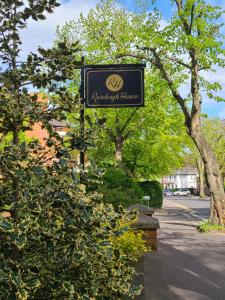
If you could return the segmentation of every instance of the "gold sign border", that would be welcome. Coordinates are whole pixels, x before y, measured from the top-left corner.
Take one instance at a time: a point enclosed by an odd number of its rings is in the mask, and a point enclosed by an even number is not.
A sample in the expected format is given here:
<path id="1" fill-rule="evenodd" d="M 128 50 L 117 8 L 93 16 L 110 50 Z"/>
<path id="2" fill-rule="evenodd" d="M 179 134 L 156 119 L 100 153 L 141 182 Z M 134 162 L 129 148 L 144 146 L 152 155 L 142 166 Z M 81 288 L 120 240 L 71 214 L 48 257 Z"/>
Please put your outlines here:
<path id="1" fill-rule="evenodd" d="M 115 108 L 120 107 L 130 107 L 134 106 L 138 107 L 140 106 L 141 108 L 144 102 L 144 95 L 143 76 L 144 70 L 136 69 L 122 69 L 124 70 L 118 69 L 113 69 L 109 70 L 105 69 L 97 70 L 87 70 L 89 69 L 85 70 L 88 71 L 86 75 L 85 76 L 87 80 L 85 80 L 85 84 L 86 84 L 87 81 L 87 90 L 85 85 L 85 97 L 85 98 L 87 102 L 87 108 L 92 107 L 98 107 L 102 108 L 107 107 Z M 141 98 L 142 100 L 139 105 L 135 104 L 115 104 L 119 106 L 113 106 L 113 104 L 100 104 L 92 105 L 94 104 L 89 104 L 87 94 L 86 96 L 86 92 L 88 89 L 88 84 L 89 80 L 88 77 L 90 73 L 107 72 L 119 72 L 117 73 L 126 72 L 135 72 L 139 71 L 141 74 Z"/>

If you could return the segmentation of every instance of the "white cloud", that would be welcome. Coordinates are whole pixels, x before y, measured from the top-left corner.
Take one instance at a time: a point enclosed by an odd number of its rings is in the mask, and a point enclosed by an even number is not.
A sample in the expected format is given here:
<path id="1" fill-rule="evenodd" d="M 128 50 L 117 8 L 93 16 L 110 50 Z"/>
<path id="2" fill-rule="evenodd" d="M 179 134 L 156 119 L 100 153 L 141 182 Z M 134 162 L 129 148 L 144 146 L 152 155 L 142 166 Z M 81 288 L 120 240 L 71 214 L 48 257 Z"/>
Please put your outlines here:
<path id="1" fill-rule="evenodd" d="M 219 82 L 225 90 L 225 69 L 220 67 L 216 67 L 215 70 L 215 72 L 212 72 L 210 71 L 202 73 L 203 74 L 205 79 L 212 83 L 213 82 Z"/>
<path id="2" fill-rule="evenodd" d="M 51 47 L 52 44 L 56 36 L 55 35 L 57 25 L 62 25 L 71 20 L 77 19 L 79 17 L 80 13 L 87 14 L 90 9 L 95 7 L 97 0 L 70 0 L 65 2 L 61 0 L 62 5 L 55 9 L 54 14 L 48 14 L 46 20 L 38 22 L 32 20 L 28 22 L 27 28 L 21 32 L 22 41 L 23 43 L 21 56 L 23 57 L 31 51 L 35 51 L 38 46 L 47 47 Z"/>

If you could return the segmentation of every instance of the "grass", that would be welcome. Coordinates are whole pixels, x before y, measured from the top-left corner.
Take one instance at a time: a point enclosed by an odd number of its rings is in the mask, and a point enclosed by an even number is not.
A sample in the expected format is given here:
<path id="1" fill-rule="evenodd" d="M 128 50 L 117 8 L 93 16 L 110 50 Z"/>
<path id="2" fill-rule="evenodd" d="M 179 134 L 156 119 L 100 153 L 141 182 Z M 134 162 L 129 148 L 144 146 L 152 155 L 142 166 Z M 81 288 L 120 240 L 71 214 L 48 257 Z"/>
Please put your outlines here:
<path id="1" fill-rule="evenodd" d="M 225 226 L 213 224 L 209 224 L 209 221 L 207 220 L 203 222 L 198 225 L 197 228 L 199 231 L 200 232 L 204 233 L 207 232 L 221 232 L 225 233 Z"/>

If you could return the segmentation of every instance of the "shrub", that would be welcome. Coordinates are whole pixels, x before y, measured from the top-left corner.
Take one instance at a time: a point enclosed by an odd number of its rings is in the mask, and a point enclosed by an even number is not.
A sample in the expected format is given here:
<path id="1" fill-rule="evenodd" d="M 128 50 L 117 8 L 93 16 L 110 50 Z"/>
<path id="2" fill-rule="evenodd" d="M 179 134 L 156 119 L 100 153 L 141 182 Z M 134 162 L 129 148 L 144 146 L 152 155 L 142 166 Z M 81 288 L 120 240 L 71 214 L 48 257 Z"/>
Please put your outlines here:
<path id="1" fill-rule="evenodd" d="M 62 299 L 78 299 L 82 300 L 91 299 L 113 299 L 117 300 L 128 294 L 131 298 L 140 291 L 137 287 L 131 287 L 131 282 L 135 269 L 131 266 L 133 259 L 119 241 L 114 243 L 115 239 L 120 239 L 130 227 L 128 218 L 128 229 L 118 228 L 117 224 L 128 217 L 122 212 L 115 212 L 112 205 L 97 203 L 91 198 L 86 195 L 74 184 L 73 177 L 65 166 L 65 160 L 58 164 L 54 163 L 53 167 L 43 168 L 37 166 L 31 167 L 27 170 L 19 173 L 20 177 L 20 192 L 17 203 L 13 206 L 19 208 L 17 218 L 0 218 L 0 234 L 1 238 L 0 249 L 0 299 L 16 299 L 20 300 L 33 299 L 43 299 L 47 300 Z M 127 240 L 127 249 L 132 249 Z M 1 198 L 3 204 L 8 199 Z"/>
<path id="2" fill-rule="evenodd" d="M 139 231 L 140 232 L 135 232 L 131 230 L 129 230 L 125 232 L 120 236 L 113 239 L 113 246 L 121 250 L 125 255 L 129 256 L 131 260 L 135 262 L 139 260 L 144 254 L 145 253 L 151 249 L 148 249 L 145 242 L 142 237 L 143 233 Z"/>
<path id="3" fill-rule="evenodd" d="M 137 183 L 122 170 L 117 168 L 108 168 L 102 178 L 102 185 L 98 188 L 98 192 L 103 195 L 103 201 L 108 203 L 112 203 L 116 208 L 120 205 L 127 207 L 131 205 L 139 202 L 143 195 L 143 191 L 142 190 Z"/>
<path id="4" fill-rule="evenodd" d="M 154 208 L 160 208 L 162 207 L 163 199 L 163 189 L 161 185 L 158 181 L 145 181 L 139 183 L 143 191 L 145 196 L 150 196 L 150 198 L 149 205 Z"/>

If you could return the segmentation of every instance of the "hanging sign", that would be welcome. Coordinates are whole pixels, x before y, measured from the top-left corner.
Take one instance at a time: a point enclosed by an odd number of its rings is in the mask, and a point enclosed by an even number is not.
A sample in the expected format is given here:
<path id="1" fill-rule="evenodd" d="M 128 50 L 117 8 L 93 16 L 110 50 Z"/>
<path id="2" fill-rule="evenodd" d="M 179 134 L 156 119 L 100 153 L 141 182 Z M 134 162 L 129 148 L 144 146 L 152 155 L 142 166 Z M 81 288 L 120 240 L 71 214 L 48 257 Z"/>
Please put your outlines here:
<path id="1" fill-rule="evenodd" d="M 140 107 L 144 106 L 144 69 L 145 65 L 107 65 L 101 66 L 92 66 L 86 68 L 84 72 L 85 74 L 85 106 L 88 108 L 133 107 Z"/>

